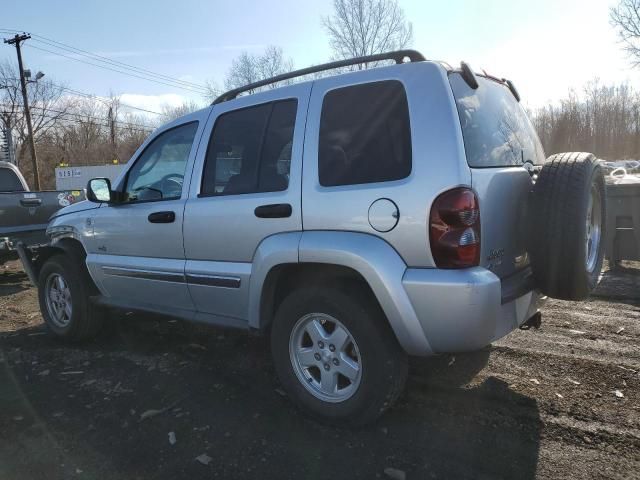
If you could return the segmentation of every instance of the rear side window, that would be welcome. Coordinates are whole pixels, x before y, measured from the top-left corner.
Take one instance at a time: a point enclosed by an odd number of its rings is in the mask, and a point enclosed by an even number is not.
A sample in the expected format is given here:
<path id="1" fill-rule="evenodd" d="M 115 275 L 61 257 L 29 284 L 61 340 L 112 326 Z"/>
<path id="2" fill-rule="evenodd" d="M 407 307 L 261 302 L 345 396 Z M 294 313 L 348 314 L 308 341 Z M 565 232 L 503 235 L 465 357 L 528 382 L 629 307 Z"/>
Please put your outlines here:
<path id="1" fill-rule="evenodd" d="M 394 80 L 362 84 L 333 90 L 324 95 L 320 124 L 319 147 L 319 181 L 322 186 L 332 186 L 381 182 L 401 179 L 410 175 L 412 162 L 411 151 L 411 138 L 408 105 L 405 91 L 401 82 Z"/>
<path id="2" fill-rule="evenodd" d="M 297 107 L 297 100 L 293 99 L 264 104 L 226 113 L 220 116 L 216 121 L 209 144 L 204 168 L 201 195 L 206 196 L 281 191 L 288 189 L 292 145 Z"/>
<path id="3" fill-rule="evenodd" d="M 470 88 L 458 72 L 449 76 L 456 103 L 462 130 L 468 165 L 476 168 L 489 167 L 517 166 L 529 161 L 534 164 L 543 164 L 545 159 L 544 151 L 537 135 L 525 112 L 506 86 L 484 77 L 478 77 L 479 87 L 475 90 Z"/>
<path id="4" fill-rule="evenodd" d="M 22 192 L 25 190 L 17 175 L 16 175 L 14 171 L 8 168 L 0 168 L 0 192 Z"/>

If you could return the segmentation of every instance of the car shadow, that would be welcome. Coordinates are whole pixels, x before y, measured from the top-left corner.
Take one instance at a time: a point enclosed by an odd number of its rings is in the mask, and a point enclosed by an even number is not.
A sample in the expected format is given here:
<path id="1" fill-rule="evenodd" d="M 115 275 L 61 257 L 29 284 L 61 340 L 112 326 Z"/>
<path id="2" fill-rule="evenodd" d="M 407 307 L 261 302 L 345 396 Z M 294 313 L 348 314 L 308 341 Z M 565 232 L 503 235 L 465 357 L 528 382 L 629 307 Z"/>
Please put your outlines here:
<path id="1" fill-rule="evenodd" d="M 613 269 L 607 269 L 603 271 L 599 282 L 592 295 L 594 297 L 600 297 L 631 305 L 636 307 L 640 307 L 640 263 L 636 262 L 623 262 L 623 265 Z"/>
<path id="2" fill-rule="evenodd" d="M 355 429 L 321 425 L 298 412 L 281 389 L 272 369 L 267 341 L 239 332 L 210 328 L 193 328 L 178 322 L 157 322 L 150 316 L 114 316 L 115 327 L 108 337 L 82 346 L 63 344 L 41 334 L 41 327 L 25 329 L 1 339 L 0 428 L 8 441 L 0 443 L 0 476 L 6 478 L 36 477 L 41 473 L 48 478 L 68 478 L 78 468 L 89 476 L 104 478 L 248 478 L 382 478 L 388 468 L 404 471 L 408 478 L 534 478 L 537 467 L 541 424 L 536 400 L 512 391 L 505 382 L 490 375 L 480 382 L 468 383 L 486 366 L 490 349 L 472 354 L 411 360 L 407 390 L 397 405 L 372 426 Z M 178 441 L 173 446 L 167 441 L 167 432 L 174 432 Z M 205 453 L 204 463 L 194 460 Z"/>
<path id="3" fill-rule="evenodd" d="M 5 271 L 0 274 L 0 297 L 8 296 L 26 290 L 31 287 L 26 273 L 19 271 Z"/>

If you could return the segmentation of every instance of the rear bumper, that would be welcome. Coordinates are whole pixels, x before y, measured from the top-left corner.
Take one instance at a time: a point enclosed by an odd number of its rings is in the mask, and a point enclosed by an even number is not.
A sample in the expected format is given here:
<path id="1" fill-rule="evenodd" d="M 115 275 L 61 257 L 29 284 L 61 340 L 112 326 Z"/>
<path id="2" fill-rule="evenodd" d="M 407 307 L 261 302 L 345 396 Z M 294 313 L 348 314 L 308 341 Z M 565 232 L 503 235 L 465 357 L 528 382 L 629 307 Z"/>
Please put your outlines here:
<path id="1" fill-rule="evenodd" d="M 434 353 L 473 351 L 479 349 L 504 336 L 519 326 L 537 312 L 541 303 L 541 296 L 537 291 L 532 289 L 532 284 L 523 284 L 524 279 L 518 278 L 516 286 L 507 282 L 503 285 L 500 279 L 490 271 L 481 267 L 458 270 L 424 269 L 407 269 L 401 281 L 431 348 Z"/>

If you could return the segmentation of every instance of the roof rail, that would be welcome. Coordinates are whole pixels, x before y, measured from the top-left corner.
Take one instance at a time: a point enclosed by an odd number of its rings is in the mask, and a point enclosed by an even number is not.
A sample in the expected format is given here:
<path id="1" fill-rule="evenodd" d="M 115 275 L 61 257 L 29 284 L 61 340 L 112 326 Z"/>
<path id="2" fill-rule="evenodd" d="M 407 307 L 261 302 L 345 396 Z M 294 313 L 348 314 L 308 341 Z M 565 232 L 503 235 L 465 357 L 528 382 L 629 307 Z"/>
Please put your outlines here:
<path id="1" fill-rule="evenodd" d="M 282 74 L 230 90 L 217 97 L 212 103 L 213 105 L 234 99 L 241 93 L 249 91 L 257 88 L 289 79 L 323 71 L 364 63 L 386 60 L 393 60 L 398 64 L 404 63 L 404 59 L 407 58 L 412 62 L 425 61 L 425 57 L 419 52 L 415 50 L 400 50 L 378 54 L 356 57 L 327 63 L 293 71 Z"/>

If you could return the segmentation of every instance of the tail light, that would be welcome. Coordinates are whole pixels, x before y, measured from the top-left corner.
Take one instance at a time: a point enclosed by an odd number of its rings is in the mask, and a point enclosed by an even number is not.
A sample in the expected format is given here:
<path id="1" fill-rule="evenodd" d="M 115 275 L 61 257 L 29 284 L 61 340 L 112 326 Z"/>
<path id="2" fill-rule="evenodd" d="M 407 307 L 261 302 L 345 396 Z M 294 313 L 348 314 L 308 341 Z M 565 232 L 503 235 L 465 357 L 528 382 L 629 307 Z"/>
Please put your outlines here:
<path id="1" fill-rule="evenodd" d="M 455 188 L 440 195 L 433 203 L 430 214 L 430 242 L 433 257 L 438 268 L 464 268 L 478 265 L 480 257 L 480 214 L 478 201 L 474 192 L 468 188 Z"/>

